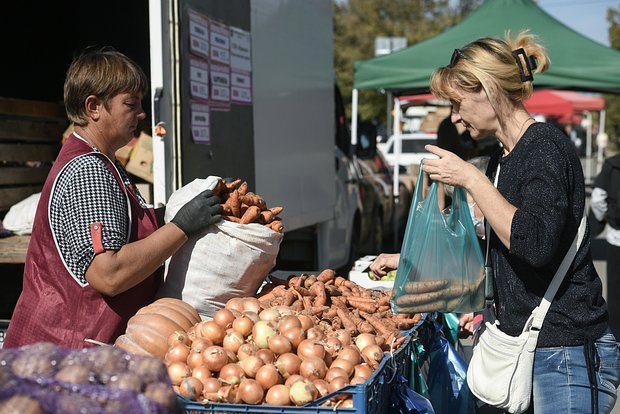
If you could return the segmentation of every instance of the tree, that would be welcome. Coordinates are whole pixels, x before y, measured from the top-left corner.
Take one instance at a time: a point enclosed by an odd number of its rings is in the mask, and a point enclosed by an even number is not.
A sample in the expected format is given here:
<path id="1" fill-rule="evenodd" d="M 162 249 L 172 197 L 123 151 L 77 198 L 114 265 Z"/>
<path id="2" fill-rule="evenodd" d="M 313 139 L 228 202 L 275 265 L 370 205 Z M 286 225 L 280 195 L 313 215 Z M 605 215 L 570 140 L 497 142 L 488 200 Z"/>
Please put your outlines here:
<path id="1" fill-rule="evenodd" d="M 620 151 L 620 96 L 616 95 L 604 95 L 606 105 L 606 131 L 608 135 L 610 149 L 617 151 Z M 620 7 L 616 9 L 608 8 L 607 19 L 610 25 L 608 31 L 611 48 L 620 49 Z"/>
<path id="2" fill-rule="evenodd" d="M 351 115 L 351 94 L 353 83 L 353 63 L 358 60 L 368 59 L 374 56 L 375 38 L 379 36 L 392 37 L 406 37 L 409 46 L 436 35 L 460 22 L 465 15 L 479 4 L 482 0 L 459 0 L 458 8 L 452 8 L 449 0 L 334 0 L 334 61 L 337 81 L 346 104 L 347 114 Z M 386 95 L 374 90 L 362 90 L 359 96 L 359 113 L 360 119 L 386 122 Z"/>

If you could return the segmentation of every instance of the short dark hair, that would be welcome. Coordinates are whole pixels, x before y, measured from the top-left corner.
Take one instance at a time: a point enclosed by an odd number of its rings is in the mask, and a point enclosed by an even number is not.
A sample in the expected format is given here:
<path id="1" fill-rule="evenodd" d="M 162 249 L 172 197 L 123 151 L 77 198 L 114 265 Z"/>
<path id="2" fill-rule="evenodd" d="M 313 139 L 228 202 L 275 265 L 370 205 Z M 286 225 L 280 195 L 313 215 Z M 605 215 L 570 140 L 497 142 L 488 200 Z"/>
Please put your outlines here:
<path id="1" fill-rule="evenodd" d="M 84 126 L 87 122 L 84 102 L 88 96 L 93 95 L 101 99 L 106 106 L 109 100 L 120 93 L 133 93 L 145 95 L 148 88 L 148 80 L 143 70 L 130 58 L 110 47 L 105 47 L 97 49 L 85 51 L 72 62 L 67 72 L 64 87 L 64 99 L 65 107 L 69 120 L 79 126 Z"/>

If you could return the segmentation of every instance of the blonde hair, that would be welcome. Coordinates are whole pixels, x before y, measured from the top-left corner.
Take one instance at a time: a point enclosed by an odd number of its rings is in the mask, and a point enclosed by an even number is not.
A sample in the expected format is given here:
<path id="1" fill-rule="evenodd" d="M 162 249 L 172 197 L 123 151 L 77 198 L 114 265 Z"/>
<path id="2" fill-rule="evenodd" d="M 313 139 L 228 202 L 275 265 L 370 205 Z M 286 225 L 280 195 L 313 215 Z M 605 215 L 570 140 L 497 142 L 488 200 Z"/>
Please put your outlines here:
<path id="1" fill-rule="evenodd" d="M 87 122 L 85 103 L 87 97 L 93 95 L 102 100 L 107 109 L 108 101 L 120 93 L 132 93 L 144 95 L 148 88 L 148 81 L 142 69 L 131 59 L 112 48 L 104 48 L 85 52 L 74 60 L 67 71 L 64 87 L 64 99 L 65 107 L 69 120 L 79 126 L 85 126 Z"/>
<path id="2" fill-rule="evenodd" d="M 532 74 L 542 73 L 548 69 L 550 62 L 545 48 L 539 43 L 538 38 L 527 31 L 522 31 L 514 39 L 510 37 L 510 32 L 506 32 L 504 39 L 488 37 L 481 38 L 466 45 L 461 49 L 455 50 L 454 58 L 450 65 L 439 68 L 432 74 L 430 90 L 432 94 L 439 98 L 460 102 L 461 98 L 456 89 L 474 93 L 484 89 L 492 104 L 497 108 L 507 108 L 508 102 L 514 104 L 523 102 L 531 96 L 533 90 L 532 81 L 522 81 L 520 67 L 516 59 L 520 59 L 522 65 L 525 65 L 524 59 L 513 56 L 513 51 L 522 48 L 528 58 L 532 58 L 536 63 L 536 68 L 532 68 Z"/>

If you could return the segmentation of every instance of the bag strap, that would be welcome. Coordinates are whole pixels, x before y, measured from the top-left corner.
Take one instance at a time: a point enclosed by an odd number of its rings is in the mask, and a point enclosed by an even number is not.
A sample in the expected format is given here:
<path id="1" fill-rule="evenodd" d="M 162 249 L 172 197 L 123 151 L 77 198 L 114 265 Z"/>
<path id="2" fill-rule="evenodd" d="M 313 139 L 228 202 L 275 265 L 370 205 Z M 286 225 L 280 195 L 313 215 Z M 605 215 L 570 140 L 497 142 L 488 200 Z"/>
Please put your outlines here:
<path id="1" fill-rule="evenodd" d="M 492 308 L 494 301 L 494 294 L 493 281 L 494 275 L 492 267 L 489 264 L 490 238 L 491 231 L 490 226 L 488 222 L 485 218 L 486 245 L 486 249 L 484 266 L 485 284 L 485 308 Z M 498 164 L 494 180 L 494 186 L 497 188 L 500 169 L 501 166 L 498 162 Z"/>
<path id="2" fill-rule="evenodd" d="M 572 263 L 581 244 L 585 235 L 587 216 L 584 212 L 580 225 L 571 245 L 568 250 L 545 293 L 540 305 L 534 309 L 535 315 L 532 324 L 532 328 L 540 330 L 547 312 L 567 272 L 569 267 Z"/>

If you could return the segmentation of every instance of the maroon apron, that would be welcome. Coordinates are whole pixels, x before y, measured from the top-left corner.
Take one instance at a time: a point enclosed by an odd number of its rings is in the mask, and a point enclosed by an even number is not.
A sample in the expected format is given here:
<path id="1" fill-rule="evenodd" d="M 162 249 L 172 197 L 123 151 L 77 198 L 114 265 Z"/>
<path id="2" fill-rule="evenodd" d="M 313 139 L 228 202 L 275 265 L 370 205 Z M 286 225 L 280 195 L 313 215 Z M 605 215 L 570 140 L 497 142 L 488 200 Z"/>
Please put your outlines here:
<path id="1" fill-rule="evenodd" d="M 49 218 L 49 205 L 52 189 L 58 176 L 65 166 L 77 157 L 87 154 L 95 154 L 103 159 L 127 197 L 131 212 L 128 243 L 145 238 L 157 229 L 154 210 L 142 207 L 133 188 L 126 188 L 113 163 L 104 155 L 93 151 L 89 144 L 72 134 L 62 148 L 46 180 L 37 209 L 25 264 L 22 291 L 12 316 L 3 347 L 15 347 L 45 340 L 68 348 L 82 348 L 90 345 L 84 339 L 92 339 L 106 343 L 112 343 L 125 331 L 127 322 L 139 309 L 153 301 L 162 268 L 134 287 L 113 297 L 103 295 L 89 285 L 82 287 L 70 274 L 63 263 L 52 234 Z"/>

